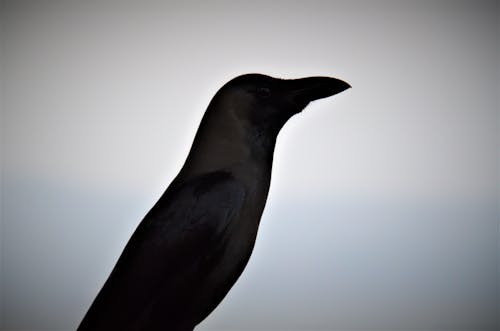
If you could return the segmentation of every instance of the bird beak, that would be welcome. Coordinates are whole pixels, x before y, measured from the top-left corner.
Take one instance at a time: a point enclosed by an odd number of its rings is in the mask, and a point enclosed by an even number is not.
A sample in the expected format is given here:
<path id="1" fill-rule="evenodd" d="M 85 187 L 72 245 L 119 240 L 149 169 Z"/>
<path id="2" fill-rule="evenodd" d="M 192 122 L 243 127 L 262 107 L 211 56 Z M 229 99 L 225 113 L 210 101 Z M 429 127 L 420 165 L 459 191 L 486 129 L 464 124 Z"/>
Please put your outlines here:
<path id="1" fill-rule="evenodd" d="M 304 107 L 310 102 L 319 99 L 325 98 L 339 93 L 351 87 L 351 85 L 342 80 L 328 77 L 307 77 L 309 78 L 295 79 L 286 81 L 287 89 L 297 105 Z"/>

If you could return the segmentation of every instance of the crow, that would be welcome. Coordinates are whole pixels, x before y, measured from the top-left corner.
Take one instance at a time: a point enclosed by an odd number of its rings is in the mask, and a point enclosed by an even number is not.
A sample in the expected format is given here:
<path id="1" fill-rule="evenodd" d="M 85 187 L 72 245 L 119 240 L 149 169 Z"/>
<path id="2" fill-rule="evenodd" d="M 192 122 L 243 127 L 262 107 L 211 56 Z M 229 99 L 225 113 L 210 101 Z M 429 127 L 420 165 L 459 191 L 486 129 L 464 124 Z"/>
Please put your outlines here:
<path id="1" fill-rule="evenodd" d="M 145 330 L 190 331 L 210 314 L 223 299 L 243 271 L 251 255 L 269 190 L 274 149 L 279 131 L 292 116 L 302 111 L 311 101 L 334 95 L 347 89 L 351 85 L 339 79 L 327 77 L 312 77 L 297 79 L 279 79 L 260 74 L 246 74 L 230 80 L 213 97 L 202 119 L 187 158 L 179 173 L 139 225 L 124 249 L 109 277 L 81 322 L 77 330 Z"/>

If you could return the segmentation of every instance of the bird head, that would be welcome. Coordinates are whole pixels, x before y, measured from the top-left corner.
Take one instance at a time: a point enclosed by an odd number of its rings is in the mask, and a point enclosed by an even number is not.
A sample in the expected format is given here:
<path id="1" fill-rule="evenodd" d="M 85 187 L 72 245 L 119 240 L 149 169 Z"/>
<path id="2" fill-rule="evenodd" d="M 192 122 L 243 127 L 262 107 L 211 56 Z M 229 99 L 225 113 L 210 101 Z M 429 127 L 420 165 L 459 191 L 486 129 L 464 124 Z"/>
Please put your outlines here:
<path id="1" fill-rule="evenodd" d="M 302 111 L 310 102 L 337 94 L 351 87 L 348 83 L 336 78 L 324 77 L 310 77 L 298 79 L 280 79 L 260 74 L 246 74 L 235 78 L 224 85 L 215 97 L 225 103 L 224 109 L 229 109 L 241 120 L 245 121 L 252 127 L 270 134 L 277 134 L 283 125 L 294 115 Z"/>
<path id="2" fill-rule="evenodd" d="M 202 119 L 190 152 L 182 171 L 182 176 L 187 176 L 222 169 L 249 159 L 272 162 L 272 158 L 276 139 L 281 128 L 292 116 L 300 112 L 312 101 L 334 95 L 348 89 L 351 85 L 339 79 L 326 77 L 312 77 L 297 79 L 279 79 L 260 74 L 246 74 L 233 79 L 222 86 L 211 101 Z"/>

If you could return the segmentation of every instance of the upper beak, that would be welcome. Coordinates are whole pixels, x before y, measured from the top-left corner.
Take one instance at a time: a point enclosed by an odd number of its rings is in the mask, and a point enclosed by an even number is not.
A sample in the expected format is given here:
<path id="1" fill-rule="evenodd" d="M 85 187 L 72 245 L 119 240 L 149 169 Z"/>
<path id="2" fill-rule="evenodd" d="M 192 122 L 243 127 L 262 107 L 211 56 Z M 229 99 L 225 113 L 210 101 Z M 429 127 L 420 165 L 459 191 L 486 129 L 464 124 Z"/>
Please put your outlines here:
<path id="1" fill-rule="evenodd" d="M 341 92 L 351 87 L 351 85 L 342 80 L 328 77 L 309 77 L 300 79 L 287 80 L 288 87 L 287 90 L 292 96 L 295 103 L 304 107 L 310 102 L 319 99 L 331 96 Z"/>

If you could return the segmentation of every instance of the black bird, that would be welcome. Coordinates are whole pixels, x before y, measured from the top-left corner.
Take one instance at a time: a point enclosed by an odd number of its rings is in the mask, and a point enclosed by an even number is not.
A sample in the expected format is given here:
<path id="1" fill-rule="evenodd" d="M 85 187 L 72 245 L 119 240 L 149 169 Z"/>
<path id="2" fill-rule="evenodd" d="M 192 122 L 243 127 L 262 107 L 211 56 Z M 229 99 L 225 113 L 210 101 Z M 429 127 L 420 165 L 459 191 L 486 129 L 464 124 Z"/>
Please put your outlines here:
<path id="1" fill-rule="evenodd" d="M 303 110 L 311 101 L 333 95 L 345 90 L 351 86 L 338 78 L 314 77 L 290 80 L 278 79 L 259 74 L 248 74 L 237 77 L 225 84 L 212 99 L 203 117 L 187 159 L 180 172 L 140 224 L 129 241 L 112 272 L 79 326 L 78 330 L 145 330 L 190 331 L 210 314 L 225 296 L 245 268 L 253 249 L 260 220 L 269 190 L 274 149 L 278 133 L 289 118 Z"/>

